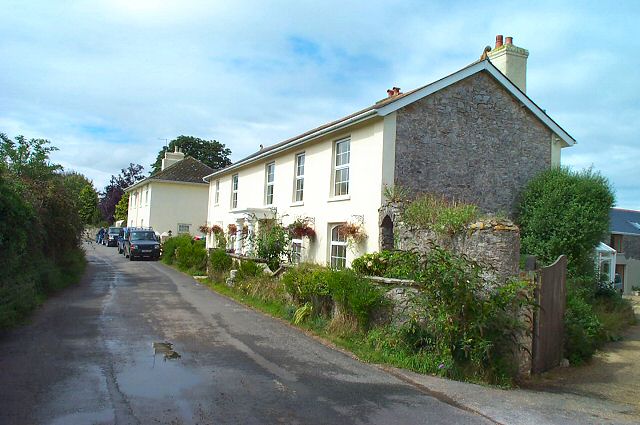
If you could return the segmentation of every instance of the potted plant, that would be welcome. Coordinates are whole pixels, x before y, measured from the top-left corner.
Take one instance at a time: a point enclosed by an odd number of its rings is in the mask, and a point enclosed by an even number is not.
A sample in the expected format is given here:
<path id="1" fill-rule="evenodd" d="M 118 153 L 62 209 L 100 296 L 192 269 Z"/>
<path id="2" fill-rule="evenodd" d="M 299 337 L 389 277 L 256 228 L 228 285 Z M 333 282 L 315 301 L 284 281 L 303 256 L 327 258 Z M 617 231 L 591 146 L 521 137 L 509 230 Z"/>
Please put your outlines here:
<path id="1" fill-rule="evenodd" d="M 345 223 L 338 228 L 339 235 L 347 239 L 350 244 L 358 245 L 362 243 L 366 240 L 367 236 L 366 232 L 362 225 L 354 223 Z"/>
<path id="2" fill-rule="evenodd" d="M 315 230 L 311 226 L 311 219 L 307 218 L 301 218 L 297 219 L 287 227 L 287 229 L 292 239 L 301 239 L 305 237 L 309 238 L 310 240 L 314 240 L 316 235 Z"/>

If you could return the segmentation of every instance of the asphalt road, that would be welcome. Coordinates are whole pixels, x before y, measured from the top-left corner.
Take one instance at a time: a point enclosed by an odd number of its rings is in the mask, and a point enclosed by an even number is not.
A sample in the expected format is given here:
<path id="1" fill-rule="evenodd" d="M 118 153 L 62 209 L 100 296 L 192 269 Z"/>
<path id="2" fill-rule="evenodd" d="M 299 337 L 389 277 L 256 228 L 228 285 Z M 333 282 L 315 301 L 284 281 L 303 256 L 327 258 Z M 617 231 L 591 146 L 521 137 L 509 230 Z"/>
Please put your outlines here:
<path id="1" fill-rule="evenodd" d="M 438 400 L 385 372 L 324 346 L 301 332 L 216 294 L 184 275 L 159 263 L 147 261 L 130 262 L 118 254 L 115 248 L 87 246 L 89 267 L 82 282 L 50 299 L 34 314 L 31 323 L 0 335 L 0 424 L 390 424 L 466 424 L 489 423 L 482 417 Z M 152 347 L 156 342 L 170 342 L 181 358 L 167 359 Z"/>

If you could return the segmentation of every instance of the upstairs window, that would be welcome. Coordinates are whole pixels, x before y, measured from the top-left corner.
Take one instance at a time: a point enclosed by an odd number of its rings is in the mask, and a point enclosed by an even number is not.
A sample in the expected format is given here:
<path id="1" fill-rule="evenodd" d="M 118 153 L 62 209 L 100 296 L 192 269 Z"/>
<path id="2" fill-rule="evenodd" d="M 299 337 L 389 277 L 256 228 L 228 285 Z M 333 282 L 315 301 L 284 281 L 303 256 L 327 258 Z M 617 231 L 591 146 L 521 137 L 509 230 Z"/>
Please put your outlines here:
<path id="1" fill-rule="evenodd" d="M 619 253 L 625 252 L 623 250 L 623 235 L 617 234 L 611 234 L 610 245 L 610 247 L 614 249 Z"/>
<path id="2" fill-rule="evenodd" d="M 296 161 L 295 184 L 295 195 L 294 200 L 297 202 L 302 202 L 304 198 L 304 185 L 305 163 L 305 153 L 301 153 L 296 156 Z"/>
<path id="3" fill-rule="evenodd" d="M 190 231 L 190 224 L 186 224 L 180 223 L 178 225 L 178 234 L 182 234 L 189 233 Z"/>
<path id="4" fill-rule="evenodd" d="M 331 228 L 330 262 L 331 268 L 336 269 L 342 269 L 346 267 L 347 242 L 345 236 L 341 234 L 340 230 L 341 224 L 340 225 L 336 225 Z"/>
<path id="5" fill-rule="evenodd" d="M 220 184 L 220 180 L 216 180 L 215 185 L 215 191 L 214 200 L 214 204 L 217 205 L 219 204 Z"/>
<path id="6" fill-rule="evenodd" d="M 270 162 L 272 163 L 267 164 L 265 170 L 265 205 L 272 205 L 274 197 L 274 186 L 275 166 L 275 162 Z"/>
<path id="7" fill-rule="evenodd" d="M 335 144 L 334 175 L 334 196 L 343 196 L 349 194 L 349 175 L 350 153 L 350 139 L 338 141 Z"/>
<path id="8" fill-rule="evenodd" d="M 231 206 L 231 208 L 237 208 L 238 202 L 238 174 L 234 174 L 232 177 Z"/>

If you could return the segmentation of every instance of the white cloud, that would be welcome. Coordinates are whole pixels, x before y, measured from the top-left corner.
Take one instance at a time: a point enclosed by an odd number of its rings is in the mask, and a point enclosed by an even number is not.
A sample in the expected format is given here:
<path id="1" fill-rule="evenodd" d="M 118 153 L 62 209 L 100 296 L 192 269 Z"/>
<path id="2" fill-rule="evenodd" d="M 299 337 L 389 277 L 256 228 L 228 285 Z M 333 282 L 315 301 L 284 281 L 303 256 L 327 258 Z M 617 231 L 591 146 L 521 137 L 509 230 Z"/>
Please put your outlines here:
<path id="1" fill-rule="evenodd" d="M 230 146 L 236 160 L 254 151 L 259 144 L 269 145 L 368 105 L 385 96 L 385 89 L 397 85 L 406 90 L 431 82 L 477 59 L 485 45 L 492 45 L 496 33 L 514 36 L 515 43 L 529 49 L 528 94 L 580 142 L 562 156 L 576 168 L 593 164 L 614 182 L 622 206 L 640 207 L 640 192 L 628 182 L 638 181 L 636 124 L 640 118 L 639 83 L 635 75 L 640 64 L 640 56 L 630 53 L 639 49 L 638 21 L 640 2 L 617 2 L 615 8 L 605 3 L 543 2 L 515 7 L 496 7 L 495 2 L 326 2 L 192 1 L 183 0 L 151 1 L 106 0 L 90 2 L 0 1 L 0 56 L 7 65 L 0 68 L 0 132 L 47 138 L 62 149 L 53 157 L 67 167 L 86 173 L 99 187 L 131 161 L 148 167 L 163 144 L 158 138 L 172 138 L 182 134 L 215 139 Z"/>

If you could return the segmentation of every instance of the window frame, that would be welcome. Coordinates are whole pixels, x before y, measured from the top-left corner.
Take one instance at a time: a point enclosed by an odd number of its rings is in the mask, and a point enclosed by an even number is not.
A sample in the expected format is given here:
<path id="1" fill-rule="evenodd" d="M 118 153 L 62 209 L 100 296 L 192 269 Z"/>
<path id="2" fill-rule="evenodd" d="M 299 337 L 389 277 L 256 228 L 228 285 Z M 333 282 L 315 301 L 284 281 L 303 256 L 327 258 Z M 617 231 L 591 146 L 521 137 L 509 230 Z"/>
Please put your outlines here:
<path id="1" fill-rule="evenodd" d="M 624 251 L 624 240 L 623 235 L 619 234 L 612 233 L 610 239 L 610 247 L 614 249 L 618 253 L 623 253 Z"/>
<path id="2" fill-rule="evenodd" d="M 266 164 L 265 165 L 265 176 L 264 199 L 264 205 L 269 206 L 273 205 L 274 201 L 275 183 L 275 160 Z M 269 172 L 271 168 L 271 173 Z"/>
<path id="3" fill-rule="evenodd" d="M 220 191 L 220 181 L 218 178 L 215 183 L 214 201 L 214 205 L 219 205 Z"/>
<path id="4" fill-rule="evenodd" d="M 348 245 L 346 237 L 340 237 L 338 229 L 345 223 L 337 223 L 330 226 L 329 231 L 329 266 L 333 269 L 344 269 L 347 265 L 347 247 Z M 334 254 L 334 246 L 336 249 L 336 254 L 345 254 L 339 256 Z M 334 231 L 335 233 L 336 239 L 334 239 Z"/>
<path id="5" fill-rule="evenodd" d="M 291 242 L 291 263 L 294 264 L 300 264 L 302 260 L 302 251 L 304 247 L 303 244 L 303 240 L 301 239 L 292 239 Z"/>
<path id="6" fill-rule="evenodd" d="M 333 160 L 332 175 L 332 186 L 331 193 L 333 197 L 345 197 L 350 195 L 350 174 L 351 154 L 350 137 L 346 137 L 335 141 L 334 144 Z M 349 149 L 344 152 L 339 152 L 339 147 L 346 143 Z M 346 179 L 341 175 L 342 180 L 338 181 L 338 174 L 342 175 L 346 170 Z M 338 190 L 338 185 L 346 185 L 346 190 Z M 346 162 L 342 162 L 345 155 L 347 159 Z"/>
<path id="7" fill-rule="evenodd" d="M 295 155 L 294 167 L 295 167 L 294 173 L 293 202 L 298 203 L 304 202 L 304 182 L 305 176 L 306 156 L 306 152 L 300 152 Z M 300 168 L 302 168 L 302 173 L 300 173 Z M 300 159 L 302 160 L 300 164 Z"/>
<path id="8" fill-rule="evenodd" d="M 231 199 L 230 197 L 231 208 L 233 209 L 237 208 L 238 202 L 238 195 L 239 179 L 239 175 L 237 174 L 233 174 L 231 178 Z"/>
<path id="9" fill-rule="evenodd" d="M 178 235 L 183 234 L 190 234 L 190 228 L 191 224 L 183 223 L 178 223 L 177 226 L 177 233 Z M 186 226 L 187 231 L 181 231 L 181 226 Z"/>

